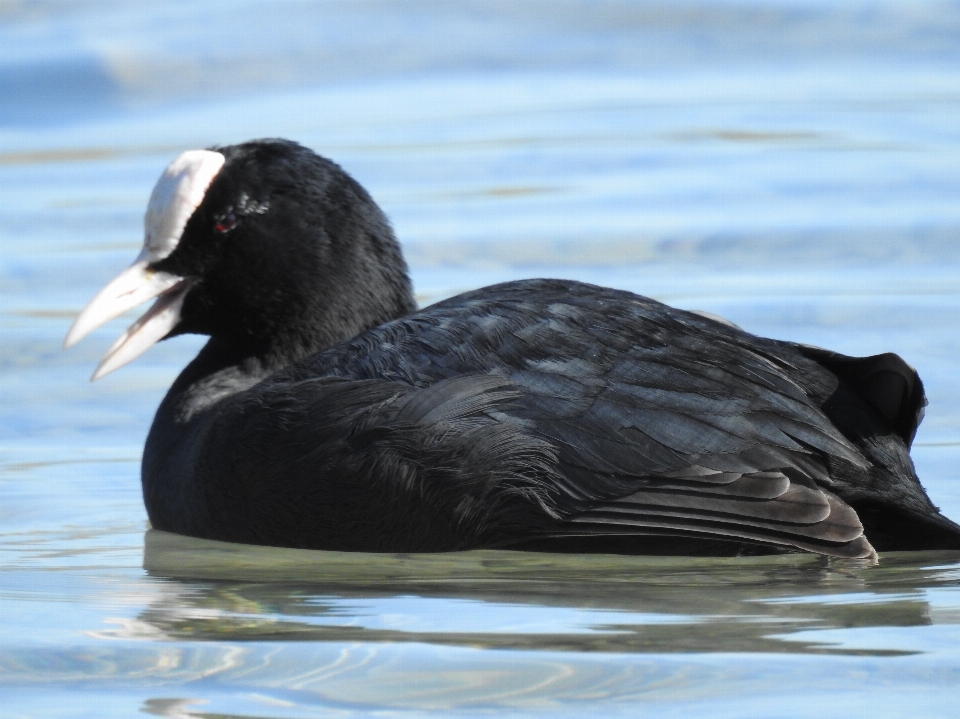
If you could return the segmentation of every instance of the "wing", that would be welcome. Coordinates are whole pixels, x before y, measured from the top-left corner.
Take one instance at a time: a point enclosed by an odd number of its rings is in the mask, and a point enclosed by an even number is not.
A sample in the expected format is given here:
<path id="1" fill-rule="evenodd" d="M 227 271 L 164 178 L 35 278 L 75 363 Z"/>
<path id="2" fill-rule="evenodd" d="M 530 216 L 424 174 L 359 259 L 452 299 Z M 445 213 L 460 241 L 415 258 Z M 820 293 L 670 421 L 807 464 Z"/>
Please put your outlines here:
<path id="1" fill-rule="evenodd" d="M 562 339 L 580 350 L 563 360 L 528 361 L 509 375 L 524 391 L 517 416 L 532 423 L 538 435 L 556 443 L 567 521 L 588 534 L 625 531 L 719 537 L 777 544 L 830 554 L 860 557 L 873 554 L 856 513 L 829 491 L 829 464 L 842 461 L 865 469 L 865 460 L 790 377 L 799 367 L 757 349 L 754 337 L 678 313 L 634 312 L 618 318 L 619 334 L 597 323 L 593 312 L 567 307 Z M 543 325 L 516 334 L 532 347 L 544 345 Z"/>
<path id="2" fill-rule="evenodd" d="M 654 534 L 732 539 L 784 546 L 841 556 L 866 557 L 874 554 L 855 512 L 829 491 L 831 466 L 840 463 L 866 469 L 864 456 L 829 422 L 810 395 L 812 385 L 826 395 L 837 377 L 787 345 L 757 338 L 730 326 L 626 293 L 561 282 L 517 283 L 469 294 L 358 338 L 347 349 L 353 360 L 335 358 L 328 366 L 331 372 L 347 367 L 356 379 L 380 377 L 423 389 L 439 381 L 473 372 L 504 377 L 517 395 L 482 410 L 486 416 L 551 444 L 556 457 L 548 482 L 550 511 L 561 520 L 555 535 Z"/>

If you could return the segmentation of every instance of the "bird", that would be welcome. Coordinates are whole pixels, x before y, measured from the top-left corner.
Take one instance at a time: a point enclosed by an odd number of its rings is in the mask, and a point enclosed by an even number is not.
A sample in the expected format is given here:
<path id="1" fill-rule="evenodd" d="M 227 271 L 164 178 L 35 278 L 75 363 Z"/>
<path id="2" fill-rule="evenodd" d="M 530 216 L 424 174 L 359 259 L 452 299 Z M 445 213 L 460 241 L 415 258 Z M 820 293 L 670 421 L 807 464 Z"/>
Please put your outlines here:
<path id="1" fill-rule="evenodd" d="M 960 548 L 960 526 L 938 512 L 917 477 L 909 451 L 927 401 L 918 373 L 895 353 L 856 358 L 802 344 L 758 337 L 719 317 L 675 308 L 630 292 L 561 279 L 528 279 L 484 287 L 418 309 L 401 247 L 386 216 L 365 189 L 338 165 L 293 140 L 262 139 L 179 154 L 158 179 L 146 207 L 144 247 L 133 263 L 103 288 L 77 317 L 63 342 L 66 348 L 127 310 L 153 299 L 153 305 L 108 349 L 92 378 L 97 379 L 130 362 L 160 340 L 183 334 L 206 334 L 210 339 L 174 382 L 158 409 L 143 448 L 141 477 L 144 502 L 152 528 L 200 538 L 261 545 L 354 552 L 439 552 L 494 548 L 549 552 L 730 556 L 803 552 L 875 562 L 882 551 Z"/>

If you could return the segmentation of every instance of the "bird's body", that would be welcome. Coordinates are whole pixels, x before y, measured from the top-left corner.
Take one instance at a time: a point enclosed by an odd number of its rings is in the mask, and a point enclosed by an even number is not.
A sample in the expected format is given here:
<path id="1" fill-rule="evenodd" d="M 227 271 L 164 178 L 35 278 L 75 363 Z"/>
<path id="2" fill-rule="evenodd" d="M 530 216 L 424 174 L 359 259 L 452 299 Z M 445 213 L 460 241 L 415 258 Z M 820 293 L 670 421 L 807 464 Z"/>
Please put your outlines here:
<path id="1" fill-rule="evenodd" d="M 514 547 L 552 550 L 719 554 L 801 550 L 846 557 L 872 557 L 875 549 L 960 548 L 960 527 L 938 513 L 916 478 L 908 450 L 926 402 L 918 375 L 895 354 L 855 359 L 806 346 L 756 337 L 732 325 L 625 292 L 561 280 L 530 280 L 483 288 L 416 311 L 401 255 L 385 219 L 364 191 L 332 163 L 291 142 L 263 141 L 219 150 L 216 170 L 170 249 L 146 258 L 148 270 L 171 278 L 159 301 L 179 312 L 155 333 L 204 332 L 212 339 L 176 381 L 157 413 L 145 450 L 142 474 L 146 506 L 154 527 L 200 537 L 293 547 L 369 551 L 442 551 L 486 547 Z"/>

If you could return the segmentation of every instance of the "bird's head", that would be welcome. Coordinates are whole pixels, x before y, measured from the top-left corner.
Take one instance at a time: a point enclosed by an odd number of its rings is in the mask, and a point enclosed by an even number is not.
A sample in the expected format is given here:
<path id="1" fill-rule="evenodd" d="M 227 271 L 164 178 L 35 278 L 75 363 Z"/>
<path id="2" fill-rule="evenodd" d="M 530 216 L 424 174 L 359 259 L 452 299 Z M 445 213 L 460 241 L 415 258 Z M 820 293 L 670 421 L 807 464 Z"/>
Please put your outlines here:
<path id="1" fill-rule="evenodd" d="M 93 376 L 95 380 L 132 361 L 160 339 L 184 333 L 207 334 L 243 352 L 266 358 L 272 364 L 287 364 L 415 309 L 405 263 L 386 217 L 362 187 L 334 163 L 291 141 L 259 140 L 231 146 L 183 152 L 167 167 L 155 186 L 146 209 L 144 247 L 133 263 L 103 288 L 77 317 L 63 344 L 70 347 L 99 326 L 142 303 L 155 298 L 154 304 L 110 346 Z"/>

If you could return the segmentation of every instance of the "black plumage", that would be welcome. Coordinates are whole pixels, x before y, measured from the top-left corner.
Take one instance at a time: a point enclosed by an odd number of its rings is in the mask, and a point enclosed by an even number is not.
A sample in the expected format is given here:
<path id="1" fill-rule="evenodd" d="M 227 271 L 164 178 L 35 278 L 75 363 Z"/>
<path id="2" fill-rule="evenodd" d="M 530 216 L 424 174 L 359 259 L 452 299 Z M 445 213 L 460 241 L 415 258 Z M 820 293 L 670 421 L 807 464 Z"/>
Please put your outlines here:
<path id="1" fill-rule="evenodd" d="M 894 354 L 853 359 L 811 347 L 756 337 L 734 326 L 622 291 L 562 280 L 529 280 L 486 287 L 416 311 L 402 255 L 385 217 L 365 191 L 336 165 L 289 141 L 258 141 L 216 150 L 227 158 L 173 250 L 151 269 L 194 279 L 173 334 L 200 331 L 212 339 L 174 384 L 158 411 L 145 448 L 142 477 L 146 505 L 154 527 L 201 537 L 271 545 L 359 551 L 441 551 L 494 546 L 552 550 L 719 554 L 802 550 L 847 557 L 871 557 L 876 549 L 960 548 L 960 527 L 938 513 L 917 480 L 908 451 L 926 400 L 918 374 Z M 236 221 L 225 233 L 215 225 L 227 213 Z"/>

